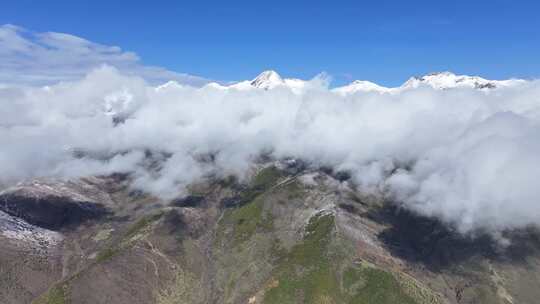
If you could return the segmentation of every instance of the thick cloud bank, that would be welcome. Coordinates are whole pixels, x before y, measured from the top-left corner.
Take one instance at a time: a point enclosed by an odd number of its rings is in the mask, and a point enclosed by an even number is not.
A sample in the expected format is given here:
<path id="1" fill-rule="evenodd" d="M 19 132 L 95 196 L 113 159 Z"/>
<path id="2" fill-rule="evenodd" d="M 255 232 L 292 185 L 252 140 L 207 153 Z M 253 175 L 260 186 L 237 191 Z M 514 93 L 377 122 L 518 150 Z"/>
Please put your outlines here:
<path id="1" fill-rule="evenodd" d="M 448 90 L 437 90 L 422 86 L 393 94 L 370 93 L 338 94 L 326 88 L 324 79 L 314 79 L 299 93 L 286 88 L 240 90 L 211 86 L 196 88 L 171 83 L 157 88 L 147 85 L 143 79 L 123 75 L 113 68 L 105 67 L 94 71 L 79 81 L 40 88 L 7 87 L 0 89 L 0 150 L 1 184 L 42 176 L 72 177 L 115 172 L 134 172 L 136 186 L 165 197 L 180 193 L 184 185 L 209 175 L 243 174 L 253 160 L 263 153 L 277 157 L 294 157 L 313 163 L 351 172 L 355 182 L 365 189 L 382 191 L 408 208 L 422 214 L 435 216 L 465 232 L 486 229 L 494 232 L 540 224 L 540 82 L 532 81 L 515 86 L 484 91 L 468 88 Z"/>

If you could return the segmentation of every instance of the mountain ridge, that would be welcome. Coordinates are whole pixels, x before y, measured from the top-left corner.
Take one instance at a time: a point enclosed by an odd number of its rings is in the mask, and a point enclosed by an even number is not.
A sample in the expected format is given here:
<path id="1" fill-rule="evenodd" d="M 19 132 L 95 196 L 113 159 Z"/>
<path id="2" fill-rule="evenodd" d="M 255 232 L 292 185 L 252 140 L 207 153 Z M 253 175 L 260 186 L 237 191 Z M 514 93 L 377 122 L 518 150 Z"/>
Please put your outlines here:
<path id="1" fill-rule="evenodd" d="M 367 80 L 355 80 L 346 85 L 338 87 L 332 89 L 332 91 L 343 95 L 352 94 L 358 92 L 371 92 L 397 94 L 404 91 L 421 87 L 429 87 L 438 90 L 443 90 L 459 88 L 467 88 L 485 90 L 521 85 L 527 82 L 526 80 L 513 78 L 505 80 L 489 80 L 478 76 L 458 75 L 448 71 L 429 73 L 423 76 L 414 76 L 410 78 L 401 85 L 396 87 L 386 87 Z M 224 90 L 228 89 L 245 90 L 249 90 L 255 88 L 264 90 L 268 90 L 278 88 L 288 88 L 297 93 L 302 93 L 304 89 L 310 81 L 294 78 L 284 78 L 273 70 L 265 70 L 251 80 L 240 81 L 230 85 L 224 85 L 213 82 L 204 86 Z"/>

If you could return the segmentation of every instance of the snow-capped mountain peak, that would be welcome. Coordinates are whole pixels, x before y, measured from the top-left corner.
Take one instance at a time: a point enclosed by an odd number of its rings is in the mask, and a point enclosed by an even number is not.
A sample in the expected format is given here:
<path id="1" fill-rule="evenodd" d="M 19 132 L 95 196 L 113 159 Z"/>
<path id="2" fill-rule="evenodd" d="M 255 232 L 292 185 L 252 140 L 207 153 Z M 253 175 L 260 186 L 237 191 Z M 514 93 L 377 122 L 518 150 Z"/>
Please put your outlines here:
<path id="1" fill-rule="evenodd" d="M 268 70 L 263 72 L 256 77 L 252 80 L 238 82 L 232 85 L 226 86 L 218 86 L 222 89 L 232 89 L 244 91 L 254 89 L 259 89 L 268 90 L 280 87 L 289 89 L 293 92 L 299 94 L 303 91 L 306 85 L 307 81 L 299 79 L 289 78 L 283 78 L 276 72 L 272 70 Z"/>
<path id="2" fill-rule="evenodd" d="M 459 75 L 446 71 L 444 72 L 431 73 L 420 77 L 413 77 L 406 81 L 401 87 L 405 89 L 410 88 L 416 88 L 421 85 L 426 85 L 436 89 L 466 88 L 487 89 L 496 88 L 498 81 L 487 80 L 478 76 Z"/>
<path id="3" fill-rule="evenodd" d="M 250 84 L 255 87 L 263 89 L 270 89 L 277 86 L 285 84 L 285 83 L 281 77 L 278 73 L 272 70 L 267 70 L 258 75 L 255 79 L 252 80 Z"/>

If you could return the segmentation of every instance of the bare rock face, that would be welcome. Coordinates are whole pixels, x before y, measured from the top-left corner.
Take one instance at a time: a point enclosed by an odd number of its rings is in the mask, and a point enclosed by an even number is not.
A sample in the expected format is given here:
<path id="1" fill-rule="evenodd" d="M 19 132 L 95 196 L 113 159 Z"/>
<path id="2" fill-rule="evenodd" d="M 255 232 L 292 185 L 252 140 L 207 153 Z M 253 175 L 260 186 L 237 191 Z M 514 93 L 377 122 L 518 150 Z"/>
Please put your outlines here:
<path id="1" fill-rule="evenodd" d="M 107 209 L 103 203 L 98 191 L 89 184 L 72 182 L 34 181 L 34 182 L 13 187 L 0 192 L 0 210 L 6 213 L 23 219 L 29 223 L 37 226 L 49 229 L 57 230 L 71 225 L 75 225 L 89 219 L 95 219 L 107 214 Z"/>

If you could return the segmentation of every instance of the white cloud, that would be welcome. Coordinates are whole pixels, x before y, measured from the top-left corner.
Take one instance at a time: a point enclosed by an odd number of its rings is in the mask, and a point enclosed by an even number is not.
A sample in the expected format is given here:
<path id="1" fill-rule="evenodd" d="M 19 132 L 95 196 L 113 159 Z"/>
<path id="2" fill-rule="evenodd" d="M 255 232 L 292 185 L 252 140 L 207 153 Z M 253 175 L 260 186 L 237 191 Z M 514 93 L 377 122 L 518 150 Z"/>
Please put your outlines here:
<path id="1" fill-rule="evenodd" d="M 171 71 L 158 67 L 143 65 L 137 55 L 131 52 L 126 52 L 115 46 L 109 46 L 95 43 L 79 37 L 68 34 L 51 32 L 41 33 L 32 32 L 20 27 L 12 25 L 2 25 L 0 29 L 0 84 L 49 84 L 57 82 L 79 79 L 91 70 L 104 64 L 116 67 L 124 73 L 139 76 L 153 83 L 162 83 L 169 80 L 175 80 L 181 83 L 198 86 L 208 83 L 207 79 Z"/>

